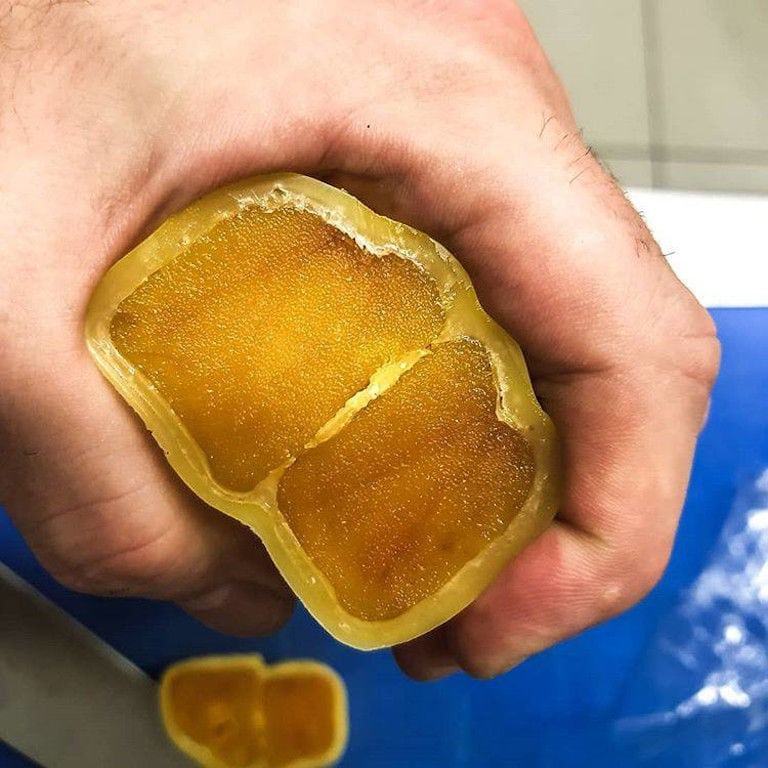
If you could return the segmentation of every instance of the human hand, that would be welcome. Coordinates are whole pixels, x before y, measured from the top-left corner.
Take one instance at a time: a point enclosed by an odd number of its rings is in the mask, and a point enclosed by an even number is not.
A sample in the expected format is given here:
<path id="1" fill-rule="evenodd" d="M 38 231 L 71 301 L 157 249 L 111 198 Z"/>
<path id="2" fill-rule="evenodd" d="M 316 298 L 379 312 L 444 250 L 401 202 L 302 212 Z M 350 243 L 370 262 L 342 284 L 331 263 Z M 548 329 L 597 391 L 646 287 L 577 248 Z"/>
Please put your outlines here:
<path id="1" fill-rule="evenodd" d="M 272 630 L 290 613 L 291 600 L 263 550 L 243 527 L 203 506 L 176 480 L 142 427 L 99 375 L 86 353 L 81 328 L 90 291 L 108 266 L 170 213 L 222 182 L 256 173 L 287 169 L 315 175 L 348 189 L 378 211 L 410 223 L 444 243 L 467 267 L 485 308 L 522 344 L 539 398 L 561 433 L 565 475 L 561 512 L 551 528 L 508 565 L 477 601 L 449 623 L 394 651 L 405 672 L 422 679 L 436 678 L 460 667 L 477 676 L 496 675 L 518 661 L 632 605 L 657 581 L 668 558 L 719 354 L 711 318 L 675 278 L 641 220 L 581 140 L 561 87 L 516 4 L 501 0 L 349 4 L 343 1 L 274 3 L 154 4 L 132 1 L 16 7 L 0 21 L 0 38 L 12 53 L 0 67 L 0 162 L 7 238 L 0 290 L 0 496 L 43 564 L 64 583 L 84 591 L 168 598 L 222 630 L 244 633 Z"/>

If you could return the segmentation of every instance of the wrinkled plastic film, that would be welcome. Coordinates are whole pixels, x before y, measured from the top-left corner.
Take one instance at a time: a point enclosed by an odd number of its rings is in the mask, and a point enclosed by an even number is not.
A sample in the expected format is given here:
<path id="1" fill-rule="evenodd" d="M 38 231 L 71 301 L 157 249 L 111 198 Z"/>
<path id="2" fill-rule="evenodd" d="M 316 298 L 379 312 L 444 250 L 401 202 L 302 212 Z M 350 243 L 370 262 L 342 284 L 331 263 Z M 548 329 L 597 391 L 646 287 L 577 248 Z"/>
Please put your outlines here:
<path id="1" fill-rule="evenodd" d="M 727 766 L 763 768 L 768 765 L 768 468 L 739 492 L 708 564 L 669 616 L 661 623 L 621 705 L 610 741 L 630 765 L 674 765 L 704 768 Z M 640 701 L 655 701 L 655 711 L 636 714 Z"/>

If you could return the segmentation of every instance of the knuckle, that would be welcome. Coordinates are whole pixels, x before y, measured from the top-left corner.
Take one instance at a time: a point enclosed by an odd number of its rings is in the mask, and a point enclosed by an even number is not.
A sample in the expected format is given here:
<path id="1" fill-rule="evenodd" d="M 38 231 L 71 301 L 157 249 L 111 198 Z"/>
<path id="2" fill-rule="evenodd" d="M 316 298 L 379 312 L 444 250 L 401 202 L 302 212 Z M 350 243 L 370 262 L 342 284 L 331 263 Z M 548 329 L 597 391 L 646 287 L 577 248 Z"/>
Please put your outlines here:
<path id="1" fill-rule="evenodd" d="M 491 606 L 485 606 L 481 601 L 472 605 L 454 620 L 446 637 L 453 659 L 464 672 L 471 677 L 480 680 L 488 680 L 501 674 L 514 665 L 514 651 L 509 648 L 508 638 L 504 637 L 497 625 L 497 617 Z"/>
<path id="2" fill-rule="evenodd" d="M 664 546 L 649 548 L 639 560 L 637 568 L 637 594 L 633 602 L 636 602 L 644 597 L 656 586 L 663 576 L 667 566 L 671 552 L 671 543 Z"/>
<path id="3" fill-rule="evenodd" d="M 653 337 L 652 341 L 656 343 L 658 349 L 666 349 L 666 364 L 686 379 L 700 386 L 708 394 L 716 379 L 719 371 L 721 352 L 715 324 L 710 314 L 688 291 L 677 285 L 674 298 L 666 301 L 659 314 L 662 337 Z"/>
<path id="4" fill-rule="evenodd" d="M 490 680 L 504 673 L 507 669 L 507 664 L 499 665 L 494 663 L 482 657 L 475 654 L 470 654 L 466 656 L 459 658 L 459 664 L 466 674 L 477 680 Z"/>
<path id="5" fill-rule="evenodd" d="M 208 626 L 226 634 L 241 637 L 263 636 L 272 634 L 284 626 L 290 618 L 295 608 L 296 598 L 277 595 L 270 590 L 234 582 L 227 582 L 208 589 L 200 594 L 177 599 L 178 606 Z M 245 594 L 246 602 L 242 602 Z"/>
<path id="6" fill-rule="evenodd" d="M 69 555 L 59 556 L 50 554 L 40 558 L 43 564 L 56 581 L 72 591 L 90 594 L 110 594 L 112 590 L 102 574 L 98 574 L 91 571 L 86 564 L 72 559 Z"/>
<path id="7" fill-rule="evenodd" d="M 432 23 L 442 24 L 447 33 L 455 37 L 468 51 L 483 52 L 500 62 L 516 61 L 540 66 L 545 57 L 533 30 L 520 6 L 511 0 L 443 0 L 438 3 L 429 3 Z M 422 18 L 425 9 L 420 2 L 417 12 Z M 485 60 L 486 69 L 489 62 Z"/>
<path id="8" fill-rule="evenodd" d="M 721 356 L 721 346 L 713 327 L 712 333 L 704 335 L 698 335 L 690 339 L 688 354 L 689 356 L 687 370 L 689 377 L 705 385 L 708 390 L 712 388 L 719 372 Z"/>
<path id="9" fill-rule="evenodd" d="M 47 567 L 52 576 L 61 584 L 71 590 L 89 594 L 111 596 L 123 596 L 137 593 L 137 578 L 139 574 L 135 568 L 126 566 L 118 557 L 115 561 L 111 558 L 93 562 L 88 559 L 73 560 L 68 555 L 65 559 L 48 561 Z"/>
<path id="10" fill-rule="evenodd" d="M 89 544 L 86 540 L 75 546 L 69 541 L 53 539 L 37 549 L 42 563 L 56 580 L 73 591 L 106 596 L 121 596 L 149 594 L 155 591 L 153 587 L 162 580 L 164 569 L 168 568 L 168 552 L 161 543 L 162 535 L 127 543 L 106 535 L 99 544 Z"/>
<path id="11" fill-rule="evenodd" d="M 495 664 L 484 654 L 480 651 L 470 642 L 462 640 L 461 634 L 457 639 L 454 645 L 454 656 L 458 665 L 466 674 L 475 679 L 482 680 L 491 679 L 501 672 L 497 664 Z"/>
<path id="12" fill-rule="evenodd" d="M 470 2 L 470 6 L 479 17 L 489 19 L 497 29 L 500 24 L 505 31 L 515 30 L 525 34 L 531 31 L 525 15 L 519 5 L 511 0 L 482 0 L 478 2 Z"/>
<path id="13" fill-rule="evenodd" d="M 279 630 L 286 625 L 294 613 L 296 602 L 295 596 L 287 597 L 273 598 L 268 601 L 268 605 L 269 609 L 266 611 L 262 626 L 262 634 L 270 635 Z"/>
<path id="14" fill-rule="evenodd" d="M 89 590 L 95 593 L 115 596 L 120 595 L 134 595 L 154 593 L 158 584 L 163 580 L 164 573 L 170 563 L 165 549 L 160 543 L 162 535 L 138 541 L 130 545 L 114 543 L 114 548 L 83 563 L 81 572 L 84 582 L 89 585 Z"/>
<path id="15" fill-rule="evenodd" d="M 457 639 L 454 648 L 454 658 L 461 669 L 472 678 L 479 680 L 489 680 L 504 674 L 527 658 L 530 654 L 516 652 L 506 648 L 500 656 L 499 650 L 484 649 L 480 645 L 471 641 L 464 641 Z"/>
<path id="16" fill-rule="evenodd" d="M 627 610 L 636 602 L 635 595 L 638 582 L 634 581 L 616 581 L 607 583 L 597 595 L 597 609 L 596 624 L 611 619 Z"/>
<path id="17" fill-rule="evenodd" d="M 649 547 L 639 555 L 617 557 L 611 572 L 622 574 L 617 578 L 605 578 L 598 599 L 598 610 L 599 622 L 608 620 L 626 611 L 645 597 L 658 583 L 664 574 L 669 558 L 671 547 L 663 546 L 660 547 Z M 627 562 L 634 562 L 633 568 L 627 568 Z"/>
<path id="18" fill-rule="evenodd" d="M 38 517 L 28 528 L 26 534 L 41 562 L 60 583 L 74 591 L 105 595 L 119 595 L 140 594 L 158 578 L 169 564 L 171 530 L 154 519 L 133 514 L 135 502 L 141 503 L 140 486 L 92 494 L 73 503 L 63 503 L 60 498 L 43 506 Z M 131 526 L 125 522 L 130 518 L 135 521 Z"/>

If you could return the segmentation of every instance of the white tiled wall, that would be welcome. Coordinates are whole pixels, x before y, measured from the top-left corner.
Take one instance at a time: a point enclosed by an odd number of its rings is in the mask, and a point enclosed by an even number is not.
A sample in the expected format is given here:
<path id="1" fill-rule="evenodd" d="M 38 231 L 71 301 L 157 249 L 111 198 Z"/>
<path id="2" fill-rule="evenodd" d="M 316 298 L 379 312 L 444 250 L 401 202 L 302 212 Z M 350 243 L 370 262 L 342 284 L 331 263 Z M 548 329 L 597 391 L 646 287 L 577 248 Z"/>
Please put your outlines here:
<path id="1" fill-rule="evenodd" d="M 760 192 L 768 192 L 768 0 L 520 0 L 569 91 L 575 111 L 586 137 L 625 185 Z"/>

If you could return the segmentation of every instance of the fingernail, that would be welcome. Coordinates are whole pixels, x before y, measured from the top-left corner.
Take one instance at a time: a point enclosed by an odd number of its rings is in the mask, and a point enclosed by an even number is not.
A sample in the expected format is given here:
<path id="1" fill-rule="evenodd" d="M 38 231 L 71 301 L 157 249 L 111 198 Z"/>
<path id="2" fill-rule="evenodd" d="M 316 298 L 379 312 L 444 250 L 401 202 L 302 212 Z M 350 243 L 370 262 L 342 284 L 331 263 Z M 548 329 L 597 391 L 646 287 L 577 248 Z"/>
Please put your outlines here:
<path id="1" fill-rule="evenodd" d="M 489 680 L 504 675 L 519 666 L 527 660 L 530 656 L 518 656 L 510 660 L 485 662 L 479 665 L 476 669 L 467 670 L 470 675 L 478 679 L 485 680 Z"/>
<path id="2" fill-rule="evenodd" d="M 436 666 L 429 669 L 425 670 L 423 674 L 418 677 L 419 681 L 430 682 L 446 678 L 460 671 L 460 668 L 455 663 L 446 665 Z"/>
<path id="3" fill-rule="evenodd" d="M 241 636 L 255 636 L 269 634 L 277 630 L 285 624 L 292 614 L 295 602 L 293 598 L 278 596 L 272 591 L 256 585 L 242 582 L 231 582 L 179 602 L 180 607 L 208 626 L 226 634 Z"/>
<path id="4" fill-rule="evenodd" d="M 459 671 L 460 667 L 452 656 L 443 649 L 425 648 L 419 645 L 406 646 L 395 649 L 394 656 L 396 662 L 400 668 L 406 675 L 419 682 L 431 682 L 449 676 Z"/>
<path id="5" fill-rule="evenodd" d="M 231 592 L 233 584 L 229 583 L 225 583 L 209 590 L 178 602 L 185 610 L 194 611 L 204 611 L 215 610 L 221 607 L 227 600 Z"/>

